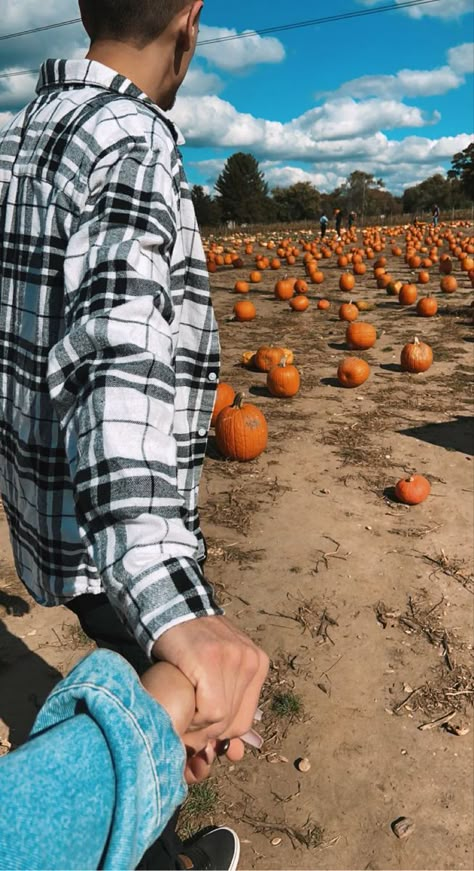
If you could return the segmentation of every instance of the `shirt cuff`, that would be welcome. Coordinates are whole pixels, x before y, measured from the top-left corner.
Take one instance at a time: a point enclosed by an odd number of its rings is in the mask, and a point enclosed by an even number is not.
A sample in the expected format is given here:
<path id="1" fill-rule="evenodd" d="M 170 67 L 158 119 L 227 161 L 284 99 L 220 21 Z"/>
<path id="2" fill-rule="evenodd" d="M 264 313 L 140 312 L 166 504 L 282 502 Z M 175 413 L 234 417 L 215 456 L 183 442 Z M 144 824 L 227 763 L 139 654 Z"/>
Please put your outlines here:
<path id="1" fill-rule="evenodd" d="M 76 715 L 78 711 L 87 713 L 102 730 L 112 758 L 116 780 L 116 793 L 112 825 L 103 866 L 107 868 L 135 867 L 129 865 L 130 844 L 133 843 L 138 862 L 145 851 L 157 838 L 177 808 L 186 796 L 187 790 L 184 780 L 185 750 L 174 730 L 167 712 L 143 689 L 133 668 L 119 655 L 107 650 L 97 650 L 82 660 L 54 690 L 39 713 L 31 734 L 36 735 Z"/>

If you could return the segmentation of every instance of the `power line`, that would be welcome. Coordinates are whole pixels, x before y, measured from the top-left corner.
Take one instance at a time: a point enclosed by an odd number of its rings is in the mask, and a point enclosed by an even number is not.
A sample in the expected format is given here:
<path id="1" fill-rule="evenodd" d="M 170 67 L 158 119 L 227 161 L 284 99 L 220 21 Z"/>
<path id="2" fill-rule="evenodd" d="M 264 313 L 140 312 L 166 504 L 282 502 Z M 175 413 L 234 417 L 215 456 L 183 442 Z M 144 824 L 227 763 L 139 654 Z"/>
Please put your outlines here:
<path id="1" fill-rule="evenodd" d="M 202 41 L 198 41 L 198 47 L 248 38 L 257 35 L 265 35 L 272 33 L 313 26 L 394 11 L 406 8 L 417 7 L 440 2 L 440 0 L 406 0 L 406 2 L 381 6 L 370 9 L 359 10 L 298 22 L 261 29 L 258 29 Z M 0 36 L 0 41 L 57 28 L 82 22 L 80 18 L 76 18 L 54 24 L 46 25 L 10 34 Z M 0 74 L 0 79 L 36 73 L 38 70 L 23 70 Z"/>

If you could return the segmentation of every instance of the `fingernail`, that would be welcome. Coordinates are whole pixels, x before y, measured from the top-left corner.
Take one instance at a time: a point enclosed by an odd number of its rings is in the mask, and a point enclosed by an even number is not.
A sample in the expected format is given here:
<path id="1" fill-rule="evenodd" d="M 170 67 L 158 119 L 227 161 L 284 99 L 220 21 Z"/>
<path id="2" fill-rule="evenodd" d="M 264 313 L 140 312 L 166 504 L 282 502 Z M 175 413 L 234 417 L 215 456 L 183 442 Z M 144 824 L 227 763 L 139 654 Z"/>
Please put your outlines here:
<path id="1" fill-rule="evenodd" d="M 263 712 L 261 708 L 259 707 L 257 707 L 257 708 L 254 715 L 254 720 L 255 722 L 259 722 L 261 721 L 263 716 Z"/>
<path id="2" fill-rule="evenodd" d="M 263 739 L 255 730 L 251 729 L 243 735 L 241 736 L 241 740 L 253 747 L 260 750 L 263 745 Z"/>

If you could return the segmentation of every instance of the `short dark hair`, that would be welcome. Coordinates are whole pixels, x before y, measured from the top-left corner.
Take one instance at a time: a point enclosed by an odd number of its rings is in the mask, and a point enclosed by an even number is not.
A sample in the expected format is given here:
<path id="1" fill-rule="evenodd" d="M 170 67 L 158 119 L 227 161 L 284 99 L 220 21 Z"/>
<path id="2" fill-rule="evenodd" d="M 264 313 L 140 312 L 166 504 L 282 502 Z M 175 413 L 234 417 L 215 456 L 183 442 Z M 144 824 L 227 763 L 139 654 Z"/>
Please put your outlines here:
<path id="1" fill-rule="evenodd" d="M 186 6 L 189 0 L 80 0 L 81 13 L 88 34 L 92 42 L 105 39 L 126 42 L 133 42 L 142 48 L 160 36 L 177 13 Z"/>

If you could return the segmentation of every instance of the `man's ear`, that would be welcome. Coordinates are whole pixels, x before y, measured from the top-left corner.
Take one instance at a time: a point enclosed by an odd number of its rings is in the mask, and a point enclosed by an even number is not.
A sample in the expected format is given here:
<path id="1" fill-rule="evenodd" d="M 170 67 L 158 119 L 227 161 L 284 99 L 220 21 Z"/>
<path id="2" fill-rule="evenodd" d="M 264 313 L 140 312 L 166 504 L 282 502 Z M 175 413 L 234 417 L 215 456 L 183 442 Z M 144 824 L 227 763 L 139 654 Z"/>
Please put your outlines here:
<path id="1" fill-rule="evenodd" d="M 183 46 L 184 50 L 187 51 L 191 50 L 196 44 L 199 26 L 200 14 L 204 4 L 203 0 L 195 0 L 188 9 L 185 30 L 183 34 L 185 44 Z"/>

